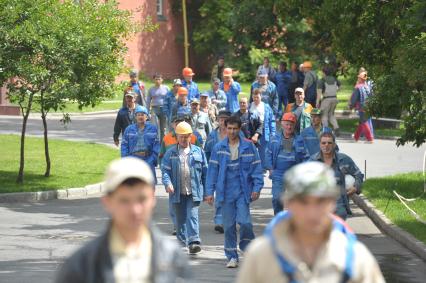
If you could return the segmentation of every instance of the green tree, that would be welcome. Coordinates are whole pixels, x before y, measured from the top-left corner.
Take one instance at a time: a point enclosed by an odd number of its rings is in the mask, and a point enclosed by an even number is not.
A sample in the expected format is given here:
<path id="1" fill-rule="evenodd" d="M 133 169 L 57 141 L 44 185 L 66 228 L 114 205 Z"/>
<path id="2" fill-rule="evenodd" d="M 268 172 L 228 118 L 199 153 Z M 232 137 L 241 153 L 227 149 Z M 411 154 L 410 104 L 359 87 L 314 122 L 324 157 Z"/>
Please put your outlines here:
<path id="1" fill-rule="evenodd" d="M 113 93 L 115 77 L 123 70 L 124 62 L 123 58 L 126 51 L 125 41 L 134 31 L 130 11 L 118 10 L 116 1 L 107 1 L 87 0 L 77 6 L 74 1 L 45 0 L 41 1 L 21 0 L 0 0 L 0 83 L 6 82 L 10 99 L 20 105 L 23 118 L 21 137 L 20 165 L 17 182 L 23 183 L 25 138 L 27 120 L 32 111 L 40 111 L 44 128 L 46 168 L 45 177 L 50 175 L 50 163 L 46 115 L 51 110 L 63 110 L 67 101 L 76 101 L 80 107 L 94 105 Z M 145 26 L 148 30 L 155 28 L 148 20 Z"/>

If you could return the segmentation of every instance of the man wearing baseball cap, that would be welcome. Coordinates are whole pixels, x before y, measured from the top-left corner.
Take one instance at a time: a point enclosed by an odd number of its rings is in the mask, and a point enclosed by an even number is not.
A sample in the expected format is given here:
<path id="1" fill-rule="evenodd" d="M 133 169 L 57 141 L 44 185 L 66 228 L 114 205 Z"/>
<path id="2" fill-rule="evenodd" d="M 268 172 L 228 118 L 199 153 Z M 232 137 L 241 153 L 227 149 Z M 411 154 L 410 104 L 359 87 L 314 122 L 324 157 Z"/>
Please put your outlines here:
<path id="1" fill-rule="evenodd" d="M 126 157 L 112 162 L 106 171 L 104 187 L 107 194 L 102 197 L 102 202 L 111 219 L 105 232 L 95 239 L 88 243 L 67 259 L 60 269 L 55 282 L 59 283 L 84 282 L 131 282 L 159 282 L 168 282 L 185 281 L 189 276 L 189 269 L 186 258 L 176 243 L 164 236 L 151 222 L 156 201 L 154 193 L 154 177 L 148 164 L 141 160 L 133 157 Z"/>
<path id="2" fill-rule="evenodd" d="M 289 103 L 286 108 L 284 112 L 291 112 L 295 114 L 297 119 L 296 121 L 295 132 L 298 134 L 300 134 L 302 130 L 310 126 L 311 124 L 310 112 L 311 112 L 313 108 L 311 104 L 307 103 L 305 100 L 305 93 L 303 89 L 299 87 L 295 89 L 294 98 L 295 96 L 295 102 L 293 103 Z"/>
<path id="3" fill-rule="evenodd" d="M 282 177 L 285 172 L 295 165 L 309 159 L 309 155 L 307 151 L 303 140 L 299 135 L 295 135 L 294 130 L 296 122 L 296 116 L 292 113 L 285 113 L 281 119 L 282 133 L 275 135 L 272 137 L 265 154 L 265 166 L 268 171 L 269 169 L 269 176 L 272 180 L 272 204 L 275 215 L 284 209 L 281 200 L 281 195 L 285 190 Z"/>
<path id="4" fill-rule="evenodd" d="M 182 115 L 189 115 L 191 114 L 191 110 L 190 103 L 188 99 L 188 89 L 184 87 L 179 87 L 177 91 L 177 103 L 175 104 L 171 110 L 171 114 L 172 118 Z"/>
<path id="5" fill-rule="evenodd" d="M 320 151 L 320 147 L 319 138 L 322 133 L 327 132 L 332 132 L 331 128 L 322 125 L 321 115 L 322 113 L 321 109 L 315 108 L 310 112 L 311 118 L 311 126 L 305 129 L 300 133 L 303 139 L 310 156 L 314 155 Z"/>
<path id="6" fill-rule="evenodd" d="M 323 164 L 318 162 L 307 162 L 295 166 L 285 174 L 284 179 L 286 191 L 282 197 L 289 211 L 283 211 L 273 218 L 265 230 L 265 235 L 253 241 L 246 253 L 237 281 L 239 283 L 282 282 L 352 282 L 360 283 L 369 282 L 380 283 L 385 282 L 377 262 L 364 244 L 357 240 L 355 235 L 349 227 L 340 219 L 332 215 L 339 192 L 333 171 Z"/>
<path id="7" fill-rule="evenodd" d="M 119 138 L 120 134 L 124 135 L 124 131 L 128 126 L 136 121 L 135 115 L 135 111 L 137 104 L 135 103 L 135 99 L 136 93 L 130 90 L 125 92 L 125 100 L 126 104 L 118 111 L 115 122 L 114 127 L 113 137 L 114 143 L 118 148 L 119 144 Z"/>
<path id="8" fill-rule="evenodd" d="M 188 100 L 191 101 L 195 98 L 199 99 L 199 91 L 198 86 L 193 80 L 193 75 L 194 77 L 195 73 L 193 73 L 192 69 L 188 67 L 184 67 L 182 71 L 182 75 L 184 79 L 182 82 L 182 86 L 188 89 Z"/>

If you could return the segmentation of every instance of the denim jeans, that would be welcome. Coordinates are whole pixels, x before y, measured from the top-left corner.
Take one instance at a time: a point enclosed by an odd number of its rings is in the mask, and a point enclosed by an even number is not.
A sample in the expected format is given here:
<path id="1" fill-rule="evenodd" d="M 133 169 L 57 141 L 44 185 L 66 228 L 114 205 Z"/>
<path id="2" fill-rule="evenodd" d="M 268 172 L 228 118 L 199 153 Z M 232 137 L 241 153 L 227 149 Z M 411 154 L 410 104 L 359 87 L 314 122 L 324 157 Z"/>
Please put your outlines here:
<path id="1" fill-rule="evenodd" d="M 199 232 L 199 218 L 198 213 L 200 202 L 193 201 L 192 195 L 180 195 L 180 203 L 174 203 L 176 218 L 176 224 L 177 236 L 178 240 L 184 243 L 185 245 L 189 245 L 193 243 L 201 243 Z"/>
<path id="2" fill-rule="evenodd" d="M 159 130 L 160 133 L 159 140 L 162 141 L 165 134 L 165 130 L 167 121 L 167 118 L 166 113 L 163 112 L 163 107 L 161 106 L 152 106 L 152 115 L 156 115 L 157 126 Z"/>
<path id="3" fill-rule="evenodd" d="M 249 205 L 246 201 L 243 195 L 232 202 L 223 202 L 221 203 L 223 215 L 224 232 L 225 240 L 224 246 L 226 258 L 229 260 L 233 258 L 238 260 L 237 243 L 237 233 L 236 224 L 238 223 L 240 227 L 240 237 L 239 246 L 242 251 L 244 251 L 248 245 L 255 237 L 253 230 L 253 226 L 251 222 L 250 210 Z"/>

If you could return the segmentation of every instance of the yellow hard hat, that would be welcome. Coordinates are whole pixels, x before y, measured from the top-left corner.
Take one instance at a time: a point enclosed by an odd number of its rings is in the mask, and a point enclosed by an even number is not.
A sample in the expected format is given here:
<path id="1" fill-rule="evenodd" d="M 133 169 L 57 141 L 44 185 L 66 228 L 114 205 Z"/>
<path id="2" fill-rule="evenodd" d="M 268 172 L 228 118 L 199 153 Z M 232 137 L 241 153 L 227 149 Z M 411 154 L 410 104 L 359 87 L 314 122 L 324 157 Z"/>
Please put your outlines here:
<path id="1" fill-rule="evenodd" d="M 175 129 L 176 134 L 183 134 L 181 135 L 187 134 L 191 134 L 193 133 L 192 128 L 190 124 L 184 121 L 177 124 L 177 125 Z"/>

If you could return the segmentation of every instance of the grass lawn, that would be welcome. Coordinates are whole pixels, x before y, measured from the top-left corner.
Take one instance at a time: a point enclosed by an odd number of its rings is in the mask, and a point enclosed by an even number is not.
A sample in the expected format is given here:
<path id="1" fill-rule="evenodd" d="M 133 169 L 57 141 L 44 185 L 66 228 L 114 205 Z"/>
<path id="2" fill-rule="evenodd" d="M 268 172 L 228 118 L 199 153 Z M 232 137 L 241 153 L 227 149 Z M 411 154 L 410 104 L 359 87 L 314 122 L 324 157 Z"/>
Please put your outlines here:
<path id="1" fill-rule="evenodd" d="M 338 119 L 339 127 L 342 132 L 346 132 L 353 133 L 358 125 L 358 119 Z M 377 136 L 395 137 L 400 137 L 402 134 L 404 129 L 402 123 L 400 129 L 381 129 L 375 128 L 373 133 Z"/>
<path id="2" fill-rule="evenodd" d="M 26 147 L 25 152 L 24 185 L 17 185 L 15 182 L 19 168 L 19 161 L 20 139 L 19 135 L 0 135 L 0 154 L 2 162 L 0 162 L 0 193 L 37 191 L 79 187 L 96 183 L 102 181 L 104 172 L 107 164 L 112 160 L 119 157 L 118 151 L 104 145 L 93 144 L 85 142 L 75 142 L 49 139 L 51 162 L 52 164 L 50 177 L 44 177 L 45 164 L 44 153 L 44 144 L 42 138 L 37 138 L 27 137 L 25 143 Z"/>
<path id="3" fill-rule="evenodd" d="M 421 198 L 415 201 L 408 203 L 409 207 L 419 214 L 422 219 L 426 219 L 426 194 L 422 194 L 423 190 L 423 177 L 421 172 L 414 172 L 416 173 L 401 174 L 393 176 L 381 178 L 373 178 L 369 179 L 364 183 L 363 192 L 371 202 L 389 218 L 392 222 L 413 235 L 418 239 L 426 243 L 426 225 L 416 220 L 414 216 L 408 211 L 392 192 L 394 190 L 406 198 L 416 198 L 422 196 Z"/>

